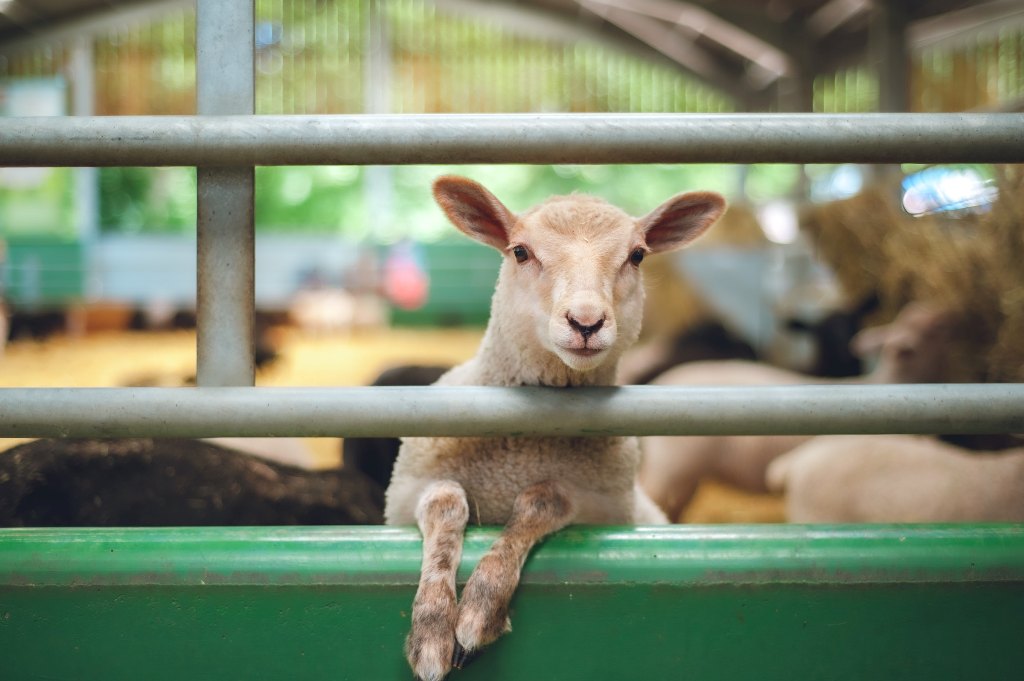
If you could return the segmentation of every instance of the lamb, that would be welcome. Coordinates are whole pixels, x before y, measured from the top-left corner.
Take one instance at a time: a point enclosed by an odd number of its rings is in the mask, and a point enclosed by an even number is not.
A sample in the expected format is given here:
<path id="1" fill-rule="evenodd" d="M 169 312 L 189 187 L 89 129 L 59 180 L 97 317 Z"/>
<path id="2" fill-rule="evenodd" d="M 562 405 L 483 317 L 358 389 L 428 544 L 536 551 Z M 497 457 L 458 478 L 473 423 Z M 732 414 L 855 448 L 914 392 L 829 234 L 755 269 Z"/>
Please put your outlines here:
<path id="1" fill-rule="evenodd" d="M 509 629 L 508 608 L 526 557 L 535 542 L 570 523 L 663 523 L 667 520 L 636 487 L 635 474 L 641 452 L 635 437 L 577 437 L 404 438 L 386 496 L 385 522 L 392 525 L 417 523 L 423 536 L 423 562 L 404 651 L 415 675 L 425 681 L 438 681 Z M 433 184 L 434 197 L 453 224 L 466 235 L 499 250 L 503 254 L 488 326 L 477 355 L 440 377 L 439 385 L 534 386 L 575 387 L 613 385 L 619 356 L 639 335 L 644 295 L 639 266 L 646 254 L 681 248 L 701 235 L 724 211 L 724 199 L 711 192 L 680 193 L 638 220 L 600 199 L 577 194 L 555 197 L 516 216 L 484 187 L 468 179 L 446 175 Z M 502 534 L 477 565 L 457 602 L 455 584 L 465 526 L 471 518 L 477 524 L 504 524 Z"/>
<path id="2" fill-rule="evenodd" d="M 773 462 L 767 470 L 768 485 L 776 492 L 786 492 L 786 508 L 789 521 L 805 523 L 862 522 L 1024 522 L 1024 447 L 995 452 L 973 452 L 923 436 L 893 435 L 817 436 Z"/>
<path id="3" fill-rule="evenodd" d="M 750 492 L 766 492 L 765 471 L 774 459 L 806 441 L 807 435 L 749 436 L 658 436 L 642 438 L 643 458 L 639 474 L 640 485 L 670 519 L 677 520 L 692 498 L 701 479 L 708 475 Z M 879 357 L 876 368 L 868 375 L 845 379 L 828 379 L 832 383 L 918 383 L 937 382 L 945 379 L 943 358 L 952 340 L 953 318 L 946 312 L 921 303 L 914 303 L 905 307 L 890 325 L 863 330 L 851 341 L 854 349 L 860 356 L 878 349 Z M 657 385 L 765 385 L 823 383 L 827 381 L 763 364 L 738 360 L 699 362 L 681 365 L 663 374 L 652 382 Z"/>

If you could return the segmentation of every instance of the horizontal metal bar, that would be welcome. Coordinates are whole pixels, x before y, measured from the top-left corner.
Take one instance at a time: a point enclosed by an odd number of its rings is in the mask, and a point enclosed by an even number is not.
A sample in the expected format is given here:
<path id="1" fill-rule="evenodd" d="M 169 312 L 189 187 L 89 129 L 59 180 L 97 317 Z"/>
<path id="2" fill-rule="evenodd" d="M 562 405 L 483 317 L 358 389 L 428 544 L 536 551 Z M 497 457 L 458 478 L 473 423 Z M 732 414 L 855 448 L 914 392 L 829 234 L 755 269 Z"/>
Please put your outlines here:
<path id="1" fill-rule="evenodd" d="M 0 118 L 0 166 L 193 166 L 482 163 L 763 163 L 1024 162 L 1024 113 L 959 113 L 955 114 L 739 114 L 733 115 L 639 114 L 256 116 L 205 116 L 26 118 Z"/>
<path id="2" fill-rule="evenodd" d="M 618 435 L 906 433 L 911 434 L 944 433 L 1024 432 L 1024 384 L 937 384 L 933 385 L 791 386 L 714 388 L 643 386 L 580 389 L 469 387 L 247 388 L 217 387 L 183 388 L 0 388 L 0 436 L 49 437 L 377 436 Z"/>

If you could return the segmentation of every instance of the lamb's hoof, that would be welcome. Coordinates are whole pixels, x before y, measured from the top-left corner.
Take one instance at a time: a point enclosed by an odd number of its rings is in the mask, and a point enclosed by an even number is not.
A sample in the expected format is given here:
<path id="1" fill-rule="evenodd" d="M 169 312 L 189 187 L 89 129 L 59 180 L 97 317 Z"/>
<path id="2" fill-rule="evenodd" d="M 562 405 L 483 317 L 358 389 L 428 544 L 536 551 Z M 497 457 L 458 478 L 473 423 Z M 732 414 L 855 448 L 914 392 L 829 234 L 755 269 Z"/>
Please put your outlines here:
<path id="1" fill-rule="evenodd" d="M 475 658 L 477 654 L 477 650 L 469 651 L 467 650 L 456 640 L 452 658 L 452 667 L 456 669 L 461 669 Z"/>
<path id="2" fill-rule="evenodd" d="M 418 681 L 441 681 L 446 678 L 451 669 L 451 661 L 454 654 L 453 646 L 455 637 L 448 633 L 437 634 L 434 630 L 429 629 L 417 628 L 408 637 L 406 643 L 406 656 L 415 677 Z"/>

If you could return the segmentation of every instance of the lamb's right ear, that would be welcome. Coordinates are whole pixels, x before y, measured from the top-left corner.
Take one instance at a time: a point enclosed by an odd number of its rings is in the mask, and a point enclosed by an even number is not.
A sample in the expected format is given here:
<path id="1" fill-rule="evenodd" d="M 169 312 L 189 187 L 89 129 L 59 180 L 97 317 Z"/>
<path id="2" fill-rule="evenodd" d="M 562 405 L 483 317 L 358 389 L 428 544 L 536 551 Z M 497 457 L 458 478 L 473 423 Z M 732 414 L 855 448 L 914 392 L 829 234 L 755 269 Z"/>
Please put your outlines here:
<path id="1" fill-rule="evenodd" d="M 724 213 L 726 205 L 724 198 L 714 192 L 699 191 L 680 194 L 670 199 L 640 219 L 648 248 L 655 253 L 677 249 L 689 244 L 698 238 Z"/>
<path id="2" fill-rule="evenodd" d="M 466 178 L 457 176 L 442 176 L 433 182 L 433 193 L 436 201 L 449 218 L 453 225 L 468 236 L 503 251 L 508 247 L 508 233 L 515 221 L 514 215 L 492 194 L 480 184 Z"/>

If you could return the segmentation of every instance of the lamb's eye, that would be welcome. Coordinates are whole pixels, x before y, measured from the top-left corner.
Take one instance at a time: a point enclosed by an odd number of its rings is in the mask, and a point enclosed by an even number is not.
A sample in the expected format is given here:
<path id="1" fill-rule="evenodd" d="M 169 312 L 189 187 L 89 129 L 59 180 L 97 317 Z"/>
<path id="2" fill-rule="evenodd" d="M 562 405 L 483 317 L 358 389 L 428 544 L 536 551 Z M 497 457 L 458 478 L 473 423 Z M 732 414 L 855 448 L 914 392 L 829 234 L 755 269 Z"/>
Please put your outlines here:
<path id="1" fill-rule="evenodd" d="M 512 248 L 512 252 L 518 263 L 523 263 L 529 259 L 529 252 L 523 245 L 518 245 Z"/>
<path id="2" fill-rule="evenodd" d="M 635 266 L 639 266 L 643 260 L 645 255 L 644 249 L 639 248 L 635 248 L 631 253 L 629 259 L 630 263 Z"/>

